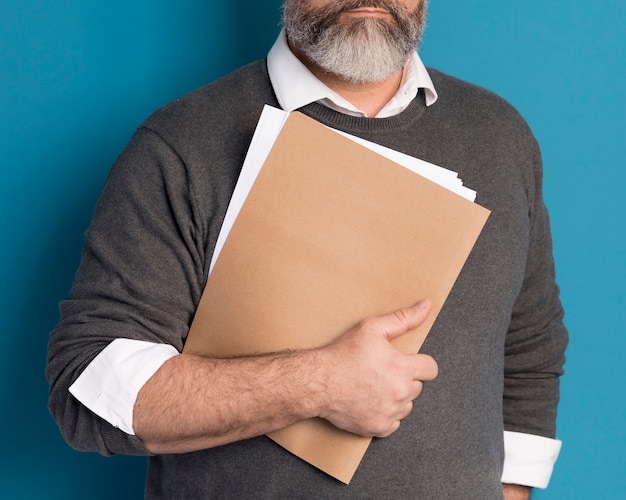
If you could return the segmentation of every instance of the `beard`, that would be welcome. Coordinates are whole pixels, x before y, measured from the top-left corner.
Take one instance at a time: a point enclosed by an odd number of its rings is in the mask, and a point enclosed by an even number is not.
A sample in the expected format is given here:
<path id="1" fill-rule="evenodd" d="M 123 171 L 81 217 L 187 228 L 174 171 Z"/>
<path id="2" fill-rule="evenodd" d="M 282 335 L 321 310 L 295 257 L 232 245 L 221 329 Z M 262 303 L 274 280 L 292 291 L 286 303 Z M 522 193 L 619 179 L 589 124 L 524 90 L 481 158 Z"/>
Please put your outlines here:
<path id="1" fill-rule="evenodd" d="M 401 71 L 420 41 L 424 30 L 427 6 L 427 0 L 420 1 L 415 11 L 411 12 L 395 0 L 339 0 L 318 9 L 310 8 L 306 0 L 285 0 L 283 7 L 283 24 L 289 40 L 313 63 L 323 70 L 351 83 L 375 83 L 380 82 Z M 342 19 L 340 15 L 350 10 L 363 7 L 382 8 L 391 14 L 391 18 L 361 17 Z"/>

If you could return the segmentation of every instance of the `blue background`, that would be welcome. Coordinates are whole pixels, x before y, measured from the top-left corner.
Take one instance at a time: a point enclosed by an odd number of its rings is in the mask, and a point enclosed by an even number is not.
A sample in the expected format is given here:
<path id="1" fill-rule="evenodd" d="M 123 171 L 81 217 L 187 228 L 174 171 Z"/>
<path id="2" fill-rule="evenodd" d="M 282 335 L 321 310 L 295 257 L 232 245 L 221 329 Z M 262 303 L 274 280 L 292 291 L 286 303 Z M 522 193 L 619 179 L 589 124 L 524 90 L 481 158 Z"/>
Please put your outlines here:
<path id="1" fill-rule="evenodd" d="M 44 377 L 47 337 L 58 319 L 57 304 L 66 294 L 79 259 L 82 236 L 108 169 L 140 121 L 158 106 L 249 61 L 265 56 L 278 31 L 280 1 L 111 0 L 107 2 L 3 0 L 0 5 L 0 206 L 2 240 L 0 266 L 2 333 L 0 337 L 0 422 L 1 426 L 0 497 L 11 499 L 142 498 L 145 465 L 143 458 L 107 457 L 74 452 L 63 441 L 46 409 L 47 387 Z M 559 418 L 559 436 L 565 444 L 549 490 L 535 494 L 537 499 L 622 499 L 623 491 L 626 410 L 623 360 L 625 324 L 624 157 L 626 102 L 625 3 L 618 0 L 546 0 L 542 2 L 432 0 L 428 29 L 421 52 L 425 63 L 494 90 L 512 102 L 528 120 L 542 146 L 546 168 L 545 191 L 552 217 L 558 273 L 571 339 Z"/>

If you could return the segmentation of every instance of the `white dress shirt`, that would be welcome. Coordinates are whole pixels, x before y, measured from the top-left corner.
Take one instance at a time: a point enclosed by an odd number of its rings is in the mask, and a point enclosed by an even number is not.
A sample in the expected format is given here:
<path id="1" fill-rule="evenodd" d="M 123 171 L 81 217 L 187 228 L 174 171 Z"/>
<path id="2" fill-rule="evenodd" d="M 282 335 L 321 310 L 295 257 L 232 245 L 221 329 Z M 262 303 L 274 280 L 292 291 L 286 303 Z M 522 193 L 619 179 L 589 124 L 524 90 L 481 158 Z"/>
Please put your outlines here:
<path id="1" fill-rule="evenodd" d="M 92 411 L 116 427 L 133 436 L 133 408 L 140 389 L 165 361 L 180 354 L 173 346 L 121 338 L 113 341 L 91 362 L 70 388 L 71 394 Z M 313 102 L 318 102 L 343 113 L 366 117 L 364 113 L 317 79 L 289 49 L 283 30 L 267 56 L 269 76 L 280 105 L 286 111 L 292 111 Z M 534 435 L 505 431 L 504 436 L 505 457 L 502 482 L 543 488 L 547 486 L 561 446 L 560 441 Z M 437 94 L 432 81 L 418 54 L 414 52 L 404 69 L 401 84 L 397 93 L 375 117 L 380 118 L 392 116 L 403 111 L 417 95 L 420 89 L 424 89 L 426 106 L 431 106 L 437 101 Z"/>

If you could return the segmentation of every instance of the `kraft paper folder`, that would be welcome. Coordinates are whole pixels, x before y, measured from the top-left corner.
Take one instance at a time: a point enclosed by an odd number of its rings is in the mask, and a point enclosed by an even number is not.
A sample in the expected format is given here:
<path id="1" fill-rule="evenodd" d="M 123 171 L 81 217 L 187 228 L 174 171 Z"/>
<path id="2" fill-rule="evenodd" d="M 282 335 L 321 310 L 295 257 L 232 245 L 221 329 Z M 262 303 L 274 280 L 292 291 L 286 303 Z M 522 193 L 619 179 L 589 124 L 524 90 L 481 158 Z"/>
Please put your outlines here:
<path id="1" fill-rule="evenodd" d="M 446 299 L 489 215 L 489 211 L 373 152 L 300 113 L 291 113 L 277 138 L 228 235 L 205 288 L 184 349 L 188 353 L 224 357 L 317 347 L 327 344 L 366 317 L 387 313 L 428 297 L 433 308 L 425 323 L 395 340 L 393 346 L 406 353 L 418 352 Z M 323 419 L 309 419 L 268 435 L 271 439 L 294 454 L 344 483 L 349 483 L 372 440 L 340 430 Z"/>

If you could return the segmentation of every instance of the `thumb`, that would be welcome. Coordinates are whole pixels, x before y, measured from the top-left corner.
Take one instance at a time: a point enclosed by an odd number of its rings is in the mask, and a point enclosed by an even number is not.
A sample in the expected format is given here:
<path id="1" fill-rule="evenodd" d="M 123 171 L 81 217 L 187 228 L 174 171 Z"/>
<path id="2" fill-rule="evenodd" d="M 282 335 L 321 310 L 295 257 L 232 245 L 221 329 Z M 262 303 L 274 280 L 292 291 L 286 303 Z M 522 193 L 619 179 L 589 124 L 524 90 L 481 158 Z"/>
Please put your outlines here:
<path id="1" fill-rule="evenodd" d="M 427 298 L 410 307 L 400 309 L 380 318 L 384 321 L 382 326 L 383 334 L 387 340 L 391 340 L 420 325 L 426 319 L 431 308 L 431 303 Z"/>

